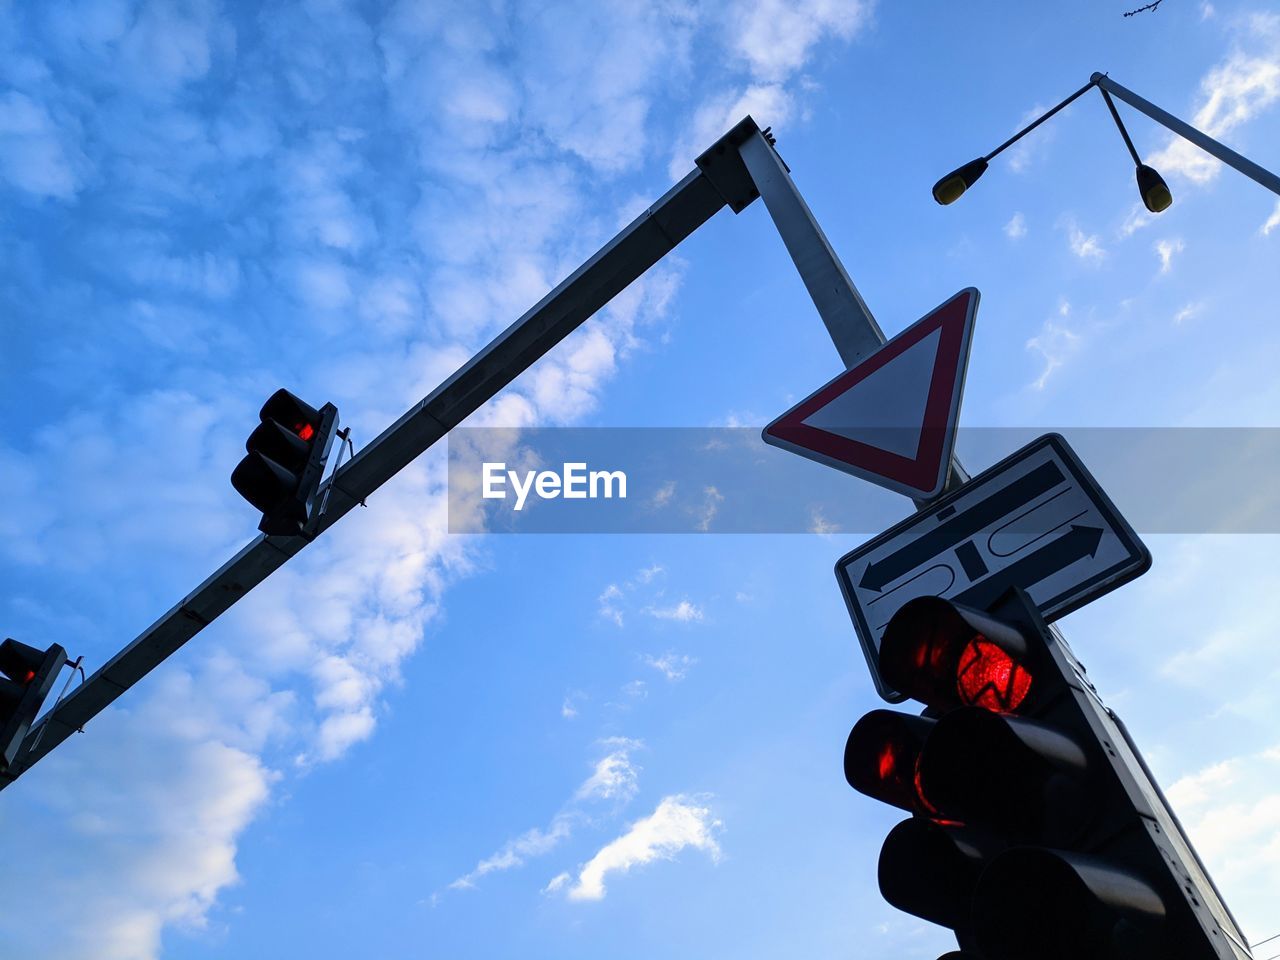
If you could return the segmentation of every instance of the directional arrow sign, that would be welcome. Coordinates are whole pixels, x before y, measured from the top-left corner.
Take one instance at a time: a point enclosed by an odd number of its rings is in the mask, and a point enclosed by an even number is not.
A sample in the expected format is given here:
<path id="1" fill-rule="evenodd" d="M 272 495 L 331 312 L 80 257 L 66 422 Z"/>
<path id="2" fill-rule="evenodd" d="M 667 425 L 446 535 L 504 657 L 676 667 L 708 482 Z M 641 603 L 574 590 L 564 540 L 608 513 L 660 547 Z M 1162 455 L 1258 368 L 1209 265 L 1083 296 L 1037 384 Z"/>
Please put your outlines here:
<path id="1" fill-rule="evenodd" d="M 1148 570 L 1151 555 L 1060 435 L 1050 434 L 1040 438 L 929 507 L 838 560 L 836 574 L 880 695 L 895 703 L 903 697 L 883 684 L 876 666 L 881 635 L 889 619 L 906 601 L 922 595 L 940 596 L 983 609 L 1014 585 L 1024 588 L 1050 622 Z"/>
<path id="2" fill-rule="evenodd" d="M 763 432 L 765 442 L 858 476 L 919 500 L 936 498 L 946 485 L 979 295 L 977 289 L 966 288 L 907 329 L 861 363 L 844 372 L 767 426 Z"/>

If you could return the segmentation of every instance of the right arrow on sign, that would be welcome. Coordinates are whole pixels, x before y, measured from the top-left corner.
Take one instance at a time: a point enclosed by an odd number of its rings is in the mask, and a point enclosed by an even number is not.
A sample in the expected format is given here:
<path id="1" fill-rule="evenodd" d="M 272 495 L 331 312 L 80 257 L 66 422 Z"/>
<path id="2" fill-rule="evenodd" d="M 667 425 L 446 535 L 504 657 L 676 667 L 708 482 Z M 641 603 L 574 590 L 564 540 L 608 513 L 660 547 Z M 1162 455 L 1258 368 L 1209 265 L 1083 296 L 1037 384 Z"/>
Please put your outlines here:
<path id="1" fill-rule="evenodd" d="M 868 566 L 857 585 L 861 588 L 879 592 L 888 584 L 936 555 L 965 540 L 991 523 L 1007 515 L 1014 509 L 1031 501 L 1064 481 L 1064 475 L 1057 464 L 1048 461 L 1029 473 L 912 542 L 906 547 Z"/>
<path id="2" fill-rule="evenodd" d="M 955 597 L 955 602 L 968 605 L 985 606 L 1013 586 L 1038 583 L 1063 570 L 1079 560 L 1096 555 L 1104 533 L 1103 528 L 1073 525 L 1067 533 L 1000 571 L 998 575 L 986 579 Z"/>

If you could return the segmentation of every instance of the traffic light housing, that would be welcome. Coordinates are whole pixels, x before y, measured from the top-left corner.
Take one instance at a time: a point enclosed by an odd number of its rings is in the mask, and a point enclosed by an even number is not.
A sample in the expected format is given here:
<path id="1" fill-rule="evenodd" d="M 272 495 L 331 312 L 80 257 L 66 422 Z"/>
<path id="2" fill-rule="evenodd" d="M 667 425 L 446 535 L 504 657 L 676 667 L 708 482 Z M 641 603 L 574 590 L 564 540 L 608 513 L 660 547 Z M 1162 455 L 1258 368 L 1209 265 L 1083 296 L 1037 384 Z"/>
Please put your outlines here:
<path id="1" fill-rule="evenodd" d="M 246 454 L 231 475 L 232 486 L 263 515 L 258 530 L 270 535 L 297 535 L 309 517 L 312 501 L 319 486 L 338 423 L 338 410 L 333 404 L 326 404 L 318 410 L 281 388 L 267 400 L 260 412 L 260 423 L 246 441 Z"/>
<path id="2" fill-rule="evenodd" d="M 64 648 L 56 644 L 43 651 L 12 639 L 5 639 L 0 645 L 0 770 L 8 769 L 13 762 L 22 743 L 67 658 Z"/>
<path id="3" fill-rule="evenodd" d="M 990 960 L 1201 960 L 1249 957 L 1245 941 L 1119 719 L 1104 706 L 1079 663 L 1022 590 L 1014 589 L 987 610 L 969 609 L 937 597 L 916 597 L 898 610 L 885 629 L 877 660 L 886 683 L 925 706 L 921 716 L 880 709 L 865 715 L 849 734 L 844 761 L 846 778 L 854 789 L 912 814 L 889 834 L 881 852 L 878 871 L 880 891 L 892 906 L 954 930 L 962 956 Z"/>

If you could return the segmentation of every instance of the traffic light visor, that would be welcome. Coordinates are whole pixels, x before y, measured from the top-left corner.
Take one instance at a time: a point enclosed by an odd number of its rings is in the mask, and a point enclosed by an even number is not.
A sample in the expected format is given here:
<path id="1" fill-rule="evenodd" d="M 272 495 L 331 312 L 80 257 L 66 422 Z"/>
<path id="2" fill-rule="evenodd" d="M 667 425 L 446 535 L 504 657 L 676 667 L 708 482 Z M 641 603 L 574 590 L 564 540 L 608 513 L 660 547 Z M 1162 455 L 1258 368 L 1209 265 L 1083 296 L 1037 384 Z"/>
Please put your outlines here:
<path id="1" fill-rule="evenodd" d="M 894 907 L 926 920 L 954 928 L 968 922 L 969 901 L 981 873 L 984 857 L 992 851 L 978 836 L 961 828 L 940 825 L 924 818 L 914 817 L 897 825 L 886 838 L 878 863 L 878 882 L 882 896 Z"/>
<path id="2" fill-rule="evenodd" d="M 1015 712 L 1031 691 L 1033 678 L 1027 665 L 1028 649 L 1025 640 L 1015 628 L 995 620 L 981 612 L 961 607 L 939 597 L 918 597 L 901 607 L 886 626 L 879 653 L 880 672 L 888 685 L 914 699 L 943 710 L 967 704 L 998 712 Z"/>
<path id="3" fill-rule="evenodd" d="M 297 470 L 306 462 L 311 448 L 305 438 L 274 420 L 268 420 L 261 423 L 252 433 L 245 444 L 248 453 L 259 453 L 289 470 Z M 303 424 L 308 436 L 313 436 L 314 432 L 309 424 Z"/>
<path id="4" fill-rule="evenodd" d="M 244 499 L 261 512 L 266 513 L 292 494 L 298 483 L 298 477 L 285 467 L 259 452 L 255 451 L 246 456 L 236 467 L 231 476 L 232 486 Z"/>
<path id="5" fill-rule="evenodd" d="M 1165 954 L 1159 941 L 1166 910 L 1163 899 L 1144 881 L 1106 862 L 1072 852 L 1020 846 L 997 856 L 983 872 L 974 894 L 972 918 L 979 949 L 991 960 L 1075 960 L 1082 957 L 1121 960 L 1153 960 Z"/>
<path id="6" fill-rule="evenodd" d="M 924 743 L 935 722 L 928 719 L 887 710 L 876 710 L 862 717 L 852 730 L 846 744 L 844 763 L 846 779 L 852 788 L 873 798 L 911 812 L 931 812 L 931 807 L 920 792 L 918 777 L 918 759 Z"/>
<path id="7" fill-rule="evenodd" d="M 1062 844 L 1074 839 L 1091 813 L 1087 756 L 1074 739 L 1042 723 L 967 706 L 950 712 L 937 722 L 918 759 L 918 781 L 921 792 L 949 817 L 971 824 L 983 825 L 1023 839 Z"/>
<path id="8" fill-rule="evenodd" d="M 42 651 L 14 639 L 5 639 L 0 645 L 0 673 L 19 687 L 24 687 L 34 680 L 46 656 L 46 651 Z"/>
<path id="9" fill-rule="evenodd" d="M 310 441 L 319 427 L 321 419 L 320 412 L 285 389 L 279 389 L 266 402 L 261 409 L 260 418 L 264 423 L 270 420 L 274 420 L 304 441 Z"/>

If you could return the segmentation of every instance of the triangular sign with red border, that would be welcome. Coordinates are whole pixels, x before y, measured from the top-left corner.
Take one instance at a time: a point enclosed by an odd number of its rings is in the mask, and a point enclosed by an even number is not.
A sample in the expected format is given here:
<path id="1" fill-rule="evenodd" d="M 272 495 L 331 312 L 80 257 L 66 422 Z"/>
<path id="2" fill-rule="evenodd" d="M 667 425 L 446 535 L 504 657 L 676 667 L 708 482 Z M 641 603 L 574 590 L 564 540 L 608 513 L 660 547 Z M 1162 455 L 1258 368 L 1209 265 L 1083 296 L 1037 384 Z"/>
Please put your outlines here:
<path id="1" fill-rule="evenodd" d="M 891 340 L 856 366 L 848 369 L 766 427 L 763 432 L 765 442 L 850 473 L 921 501 L 937 497 L 945 486 L 952 453 L 979 295 L 975 288 L 966 288 Z"/>

